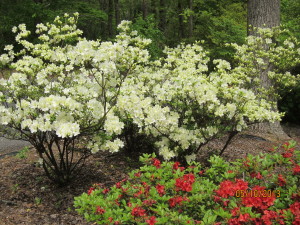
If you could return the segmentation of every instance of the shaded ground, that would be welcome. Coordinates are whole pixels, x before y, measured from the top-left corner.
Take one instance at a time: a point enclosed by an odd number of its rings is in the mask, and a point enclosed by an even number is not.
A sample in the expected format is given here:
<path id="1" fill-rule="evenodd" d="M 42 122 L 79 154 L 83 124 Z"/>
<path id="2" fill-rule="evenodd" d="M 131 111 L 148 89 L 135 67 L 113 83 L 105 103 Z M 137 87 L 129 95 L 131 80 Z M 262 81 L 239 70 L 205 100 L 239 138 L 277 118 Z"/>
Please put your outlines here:
<path id="1" fill-rule="evenodd" d="M 36 162 L 38 158 L 33 149 L 26 154 L 28 158 L 24 159 L 13 156 L 6 156 L 0 160 L 0 224 L 11 225 L 9 224 L 50 225 L 78 224 L 82 225 L 91 224 L 86 222 L 79 216 L 75 212 L 73 206 L 73 198 L 88 190 L 91 185 L 95 183 L 99 183 L 106 186 L 110 186 L 126 177 L 127 172 L 139 166 L 137 162 L 121 154 L 112 155 L 108 153 L 99 153 L 88 159 L 86 165 L 80 174 L 79 178 L 69 185 L 65 187 L 59 187 L 53 184 L 44 176 L 43 171 Z M 256 154 L 263 152 L 267 152 L 271 147 L 281 145 L 285 140 L 277 140 L 269 134 L 252 134 L 248 132 L 236 137 L 234 141 L 224 154 L 225 159 L 231 160 L 244 157 L 247 153 Z M 290 127 L 285 127 L 285 131 L 295 140 L 300 144 L 300 127 Z M 220 148 L 224 140 L 220 139 L 210 144 L 207 148 L 210 152 Z M 200 159 L 201 153 L 198 158 Z"/>
<path id="2" fill-rule="evenodd" d="M 17 140 L 12 140 L 2 137 L 0 137 L 0 158 L 4 157 L 7 153 L 9 155 L 15 153 L 21 149 L 26 146 L 30 146 L 30 143 L 25 141 Z"/>

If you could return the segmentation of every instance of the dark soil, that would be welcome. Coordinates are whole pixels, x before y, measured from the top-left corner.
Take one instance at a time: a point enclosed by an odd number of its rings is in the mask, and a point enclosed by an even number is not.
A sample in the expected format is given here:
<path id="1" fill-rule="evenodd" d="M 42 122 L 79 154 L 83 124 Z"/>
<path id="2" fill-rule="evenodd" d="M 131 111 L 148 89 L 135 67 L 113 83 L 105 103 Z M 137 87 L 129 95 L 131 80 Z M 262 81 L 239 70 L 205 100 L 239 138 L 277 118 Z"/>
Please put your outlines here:
<path id="1" fill-rule="evenodd" d="M 33 148 L 26 154 L 27 158 L 23 159 L 16 156 L 8 155 L 0 160 L 0 224 L 7 225 L 13 224 L 40 225 L 52 225 L 77 224 L 84 225 L 93 223 L 88 223 L 80 216 L 75 211 L 73 205 L 73 198 L 87 191 L 92 184 L 98 183 L 108 187 L 125 178 L 127 173 L 132 170 L 139 167 L 137 160 L 127 156 L 123 153 L 113 154 L 106 152 L 101 152 L 89 158 L 79 175 L 73 182 L 66 186 L 60 187 L 50 182 L 44 174 L 43 169 L 39 167 L 37 163 L 38 157 Z M 235 137 L 233 143 L 225 150 L 224 157 L 228 160 L 245 157 L 248 153 L 257 154 L 261 152 L 268 152 L 272 147 L 281 145 L 287 140 L 280 140 L 269 134 L 254 134 L 247 132 Z M 205 151 L 199 154 L 198 160 L 202 160 L 210 154 L 221 148 L 224 143 L 225 139 L 219 139 L 208 145 Z M 293 139 L 300 143 L 300 127 L 294 127 L 288 126 L 284 128 L 287 134 Z"/>

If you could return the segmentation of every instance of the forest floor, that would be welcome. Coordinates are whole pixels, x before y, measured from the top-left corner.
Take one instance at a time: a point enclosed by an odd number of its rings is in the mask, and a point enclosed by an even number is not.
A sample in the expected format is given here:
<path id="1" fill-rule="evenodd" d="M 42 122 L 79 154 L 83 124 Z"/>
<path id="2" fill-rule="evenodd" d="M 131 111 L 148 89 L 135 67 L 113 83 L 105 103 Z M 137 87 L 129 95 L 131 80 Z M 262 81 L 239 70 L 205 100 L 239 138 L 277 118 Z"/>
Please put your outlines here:
<path id="1" fill-rule="evenodd" d="M 44 174 L 42 169 L 37 164 L 38 157 L 33 149 L 23 154 L 23 158 L 17 156 L 8 155 L 0 159 L 0 224 L 7 225 L 15 224 L 19 225 L 23 224 L 30 225 L 58 225 L 77 224 L 84 225 L 93 223 L 88 223 L 80 216 L 75 211 L 73 205 L 73 198 L 87 191 L 92 184 L 98 183 L 108 187 L 125 178 L 127 173 L 132 170 L 139 167 L 138 161 L 121 153 L 117 154 L 110 154 L 106 152 L 97 153 L 88 159 L 78 178 L 67 186 L 61 187 L 51 183 Z M 248 132 L 239 135 L 235 137 L 233 142 L 224 153 L 224 157 L 228 160 L 245 157 L 248 153 L 253 154 L 258 154 L 261 152 L 268 152 L 272 147 L 281 145 L 289 139 L 281 140 L 277 139 L 269 134 L 252 134 Z M 300 126 L 285 126 L 284 128 L 290 138 L 300 143 Z M 220 149 L 225 140 L 219 139 L 207 146 L 206 152 L 211 152 L 215 149 Z M 199 161 L 202 157 L 199 154 Z"/>

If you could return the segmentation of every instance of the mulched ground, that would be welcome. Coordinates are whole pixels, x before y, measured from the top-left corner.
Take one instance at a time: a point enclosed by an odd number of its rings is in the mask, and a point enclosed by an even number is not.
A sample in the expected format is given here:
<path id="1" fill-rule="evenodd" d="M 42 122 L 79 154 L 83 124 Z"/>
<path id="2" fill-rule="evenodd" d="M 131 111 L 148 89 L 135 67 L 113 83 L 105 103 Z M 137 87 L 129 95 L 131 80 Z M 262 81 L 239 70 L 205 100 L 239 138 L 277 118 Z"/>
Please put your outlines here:
<path id="1" fill-rule="evenodd" d="M 132 170 L 139 167 L 138 161 L 121 153 L 112 155 L 106 152 L 100 152 L 88 159 L 85 166 L 76 180 L 64 187 L 60 187 L 52 183 L 45 177 L 42 169 L 37 165 L 38 155 L 32 150 L 27 153 L 27 159 L 21 159 L 15 156 L 6 156 L 0 160 L 0 224 L 7 225 L 13 224 L 40 225 L 54 225 L 77 224 L 84 225 L 93 223 L 88 223 L 74 211 L 73 204 L 74 197 L 86 192 L 92 184 L 99 183 L 109 187 L 115 183 L 125 178 L 127 173 Z M 274 146 L 280 146 L 285 140 L 278 140 L 274 138 L 269 134 L 254 135 L 250 133 L 245 133 L 236 137 L 233 142 L 224 153 L 224 157 L 228 160 L 245 157 L 248 153 L 257 154 L 261 152 L 267 152 Z M 300 143 L 300 127 L 294 127 L 288 126 L 284 129 L 293 139 Z M 221 139 L 215 141 L 206 147 L 206 151 L 210 154 L 221 147 L 225 139 Z M 198 158 L 201 162 L 207 153 L 200 153 Z"/>

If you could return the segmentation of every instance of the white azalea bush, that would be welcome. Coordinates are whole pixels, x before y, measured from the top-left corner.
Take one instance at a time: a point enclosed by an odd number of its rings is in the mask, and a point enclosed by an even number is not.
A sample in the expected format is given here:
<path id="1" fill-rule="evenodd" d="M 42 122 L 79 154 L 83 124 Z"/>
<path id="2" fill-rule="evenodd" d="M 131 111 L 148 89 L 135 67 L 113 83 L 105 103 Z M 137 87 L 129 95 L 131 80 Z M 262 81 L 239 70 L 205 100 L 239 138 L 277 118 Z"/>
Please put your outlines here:
<path id="1" fill-rule="evenodd" d="M 23 49 L 16 53 L 11 45 L 6 47 L 7 53 L 0 56 L 0 63 L 2 67 L 9 64 L 15 71 L 9 78 L 0 80 L 0 124 L 13 129 L 21 134 L 20 138 L 29 141 L 36 149 L 41 159 L 43 167 L 49 178 L 59 183 L 64 183 L 70 180 L 76 170 L 88 155 L 88 150 L 95 152 L 102 150 L 117 151 L 123 146 L 123 142 L 115 137 L 121 133 L 124 125 L 115 114 L 115 105 L 123 82 L 127 77 L 140 75 L 142 68 L 149 60 L 148 52 L 144 49 L 151 41 L 140 38 L 135 32 L 131 32 L 129 28 L 129 22 L 124 21 L 119 25 L 120 33 L 113 42 L 89 41 L 80 37 L 82 32 L 76 28 L 77 14 L 70 16 L 66 14 L 62 18 L 57 17 L 53 24 L 38 24 L 36 32 L 39 36 L 39 43 L 32 43 L 26 40 L 30 33 L 23 24 L 13 28 L 13 32 L 17 33 L 16 40 Z M 74 153 L 75 148 L 81 148 L 85 154 L 75 160 Z"/>
<path id="2" fill-rule="evenodd" d="M 235 58 L 238 65 L 234 70 L 238 72 L 240 77 L 248 88 L 256 87 L 256 94 L 259 94 L 263 98 L 273 101 L 273 103 L 277 103 L 277 100 L 280 99 L 280 93 L 288 92 L 292 88 L 299 85 L 299 74 L 298 77 L 290 73 L 290 69 L 300 64 L 300 42 L 294 37 L 286 30 L 278 27 L 274 28 L 256 28 L 257 36 L 248 36 L 244 45 L 231 44 L 236 50 Z M 261 75 L 267 75 L 270 80 L 269 82 L 261 82 Z"/>
<path id="3" fill-rule="evenodd" d="M 258 99 L 251 89 L 247 89 L 241 77 L 242 70 L 232 70 L 229 63 L 223 60 L 214 60 L 215 70 L 209 73 L 207 65 L 209 59 L 201 46 L 197 43 L 193 45 L 182 45 L 175 48 L 169 48 L 165 50 L 166 57 L 155 61 L 137 76 L 127 78 L 121 89 L 121 94 L 117 104 L 120 114 L 127 116 L 140 128 L 140 132 L 156 137 L 156 145 L 160 154 L 167 160 L 175 157 L 182 162 L 194 160 L 196 154 L 206 143 L 222 134 L 229 132 L 228 144 L 233 136 L 246 127 L 249 123 L 279 120 L 280 116 L 278 113 L 271 111 L 271 105 L 263 99 Z"/>

